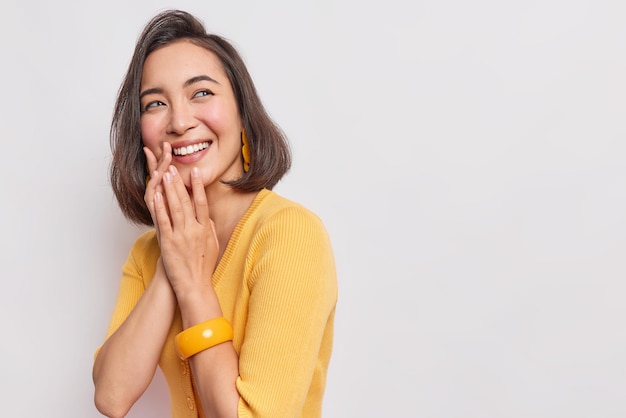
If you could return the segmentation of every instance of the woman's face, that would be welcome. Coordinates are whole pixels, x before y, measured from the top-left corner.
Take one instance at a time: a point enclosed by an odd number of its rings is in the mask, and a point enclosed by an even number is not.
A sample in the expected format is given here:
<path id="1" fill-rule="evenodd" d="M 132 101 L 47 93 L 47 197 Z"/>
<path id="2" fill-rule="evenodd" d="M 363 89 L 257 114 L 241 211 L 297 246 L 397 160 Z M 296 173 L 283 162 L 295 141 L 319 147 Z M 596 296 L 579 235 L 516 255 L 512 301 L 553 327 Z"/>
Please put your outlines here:
<path id="1" fill-rule="evenodd" d="M 179 41 L 156 50 L 149 55 L 144 64 L 141 83 L 141 132 L 144 144 L 160 159 L 164 141 L 172 145 L 172 160 L 185 182 L 186 186 L 190 188 L 190 173 L 194 166 L 200 169 L 205 186 L 220 184 L 219 180 L 235 180 L 243 174 L 241 158 L 241 135 L 242 125 L 232 87 L 218 58 L 211 52 L 190 42 Z"/>

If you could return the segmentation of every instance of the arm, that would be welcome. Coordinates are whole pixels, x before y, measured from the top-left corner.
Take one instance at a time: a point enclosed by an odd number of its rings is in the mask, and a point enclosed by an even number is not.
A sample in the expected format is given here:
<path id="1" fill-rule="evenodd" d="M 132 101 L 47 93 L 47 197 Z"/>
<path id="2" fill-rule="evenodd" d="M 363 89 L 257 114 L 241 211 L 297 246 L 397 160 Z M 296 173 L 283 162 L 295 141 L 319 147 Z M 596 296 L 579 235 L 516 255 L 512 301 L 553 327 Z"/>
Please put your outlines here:
<path id="1" fill-rule="evenodd" d="M 97 354 L 93 369 L 93 378 L 95 386 L 95 403 L 98 410 L 107 417 L 123 417 L 146 389 L 153 378 L 162 348 L 170 328 L 176 305 L 176 301 L 166 276 L 161 262 L 159 260 L 154 278 L 126 319 L 119 327 L 105 342 Z M 118 303 L 113 318 L 119 318 L 130 302 L 124 296 L 132 300 L 132 295 L 142 291 L 143 283 L 126 274 L 122 281 Z"/>
<path id="2" fill-rule="evenodd" d="M 154 275 L 146 289 L 143 279 L 144 259 L 146 255 L 145 240 L 140 239 L 136 242 L 124 267 L 117 303 L 107 338 L 105 342 L 98 352 L 93 366 L 93 379 L 95 386 L 95 403 L 98 410 L 105 415 L 111 417 L 123 417 L 149 385 L 152 379 L 175 312 L 176 300 L 166 274 L 162 259 L 158 258 Z M 146 158 L 152 173 L 152 177 L 146 188 L 145 200 L 154 220 L 154 195 L 161 190 L 161 179 L 171 160 L 171 149 L 166 146 L 159 160 L 146 148 Z M 158 227 L 156 232 L 158 240 L 159 231 Z M 141 262 L 137 262 L 137 258 L 141 258 Z"/>
<path id="3" fill-rule="evenodd" d="M 238 417 L 237 406 L 240 398 L 235 385 L 238 374 L 238 357 L 231 341 L 228 341 L 197 353 L 189 359 L 197 389 L 200 396 L 200 402 L 206 417 L 234 418 Z M 191 296 L 183 300 L 179 298 L 184 329 L 212 318 L 221 317 L 222 313 L 215 293 L 212 289 L 204 295 Z"/>
<path id="4" fill-rule="evenodd" d="M 273 215 L 258 233 L 252 245 L 258 249 L 248 280 L 250 291 L 245 337 L 239 355 L 239 377 L 237 387 L 242 399 L 239 406 L 239 417 L 299 417 L 305 407 L 305 400 L 319 405 L 307 405 L 307 412 L 315 416 L 313 409 L 320 407 L 325 383 L 325 375 L 332 346 L 333 319 L 337 296 L 337 282 L 332 249 L 325 230 L 319 219 L 300 209 L 288 208 Z"/>
<path id="5" fill-rule="evenodd" d="M 180 310 L 184 328 L 221 316 L 222 312 L 219 301 L 211 283 L 211 278 L 216 266 L 219 248 L 214 226 L 209 216 L 208 207 L 203 182 L 197 169 L 193 169 L 191 179 L 192 199 L 189 195 L 176 169 L 172 166 L 169 172 L 164 175 L 163 186 L 165 196 L 159 192 L 155 196 L 154 206 L 157 223 L 159 229 L 162 255 L 168 279 L 175 293 Z M 237 417 L 237 407 L 239 396 L 235 384 L 238 373 L 238 357 L 230 341 L 215 346 L 196 354 L 189 360 L 200 397 L 199 401 L 207 417 Z"/>
<path id="6" fill-rule="evenodd" d="M 272 217 L 257 235 L 257 241 L 252 246 L 260 249 L 249 274 L 249 310 L 244 340 L 239 357 L 230 342 L 217 345 L 194 355 L 190 360 L 197 389 L 206 416 L 225 417 L 253 417 L 299 416 L 311 391 L 320 403 L 332 340 L 332 317 L 337 296 L 337 288 L 333 255 L 327 235 L 319 219 L 302 209 L 290 208 Z M 164 181 L 170 218 L 160 196 L 156 198 L 157 218 L 161 232 L 162 252 L 168 277 L 175 291 L 185 328 L 223 314 L 210 281 L 215 265 L 213 257 L 217 252 L 205 205 L 201 181 L 192 177 L 193 205 L 174 170 Z"/>

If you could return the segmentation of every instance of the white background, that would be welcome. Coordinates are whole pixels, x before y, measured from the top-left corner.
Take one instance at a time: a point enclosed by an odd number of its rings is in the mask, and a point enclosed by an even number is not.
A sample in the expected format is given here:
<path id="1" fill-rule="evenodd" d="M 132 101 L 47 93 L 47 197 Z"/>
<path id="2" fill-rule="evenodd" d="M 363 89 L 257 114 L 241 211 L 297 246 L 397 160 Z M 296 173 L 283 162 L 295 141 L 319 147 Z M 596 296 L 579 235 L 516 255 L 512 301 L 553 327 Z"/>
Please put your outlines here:
<path id="1" fill-rule="evenodd" d="M 0 417 L 99 417 L 92 403 L 92 353 L 102 341 L 114 303 L 121 266 L 135 237 L 142 231 L 123 220 L 108 184 L 108 130 L 115 97 L 141 28 L 157 11 L 175 6 L 197 14 L 210 30 L 230 38 L 243 54 L 267 108 L 291 139 L 295 166 L 276 191 L 313 209 L 326 223 L 336 251 L 340 293 L 336 319 L 336 337 L 324 406 L 325 418 L 414 417 L 626 417 L 626 57 L 626 3 L 620 0 L 432 1 L 229 1 L 132 1 L 75 2 L 59 0 L 2 4 L 0 32 L 1 237 L 0 348 Z M 131 412 L 130 417 L 167 417 L 170 409 L 161 375 Z"/>

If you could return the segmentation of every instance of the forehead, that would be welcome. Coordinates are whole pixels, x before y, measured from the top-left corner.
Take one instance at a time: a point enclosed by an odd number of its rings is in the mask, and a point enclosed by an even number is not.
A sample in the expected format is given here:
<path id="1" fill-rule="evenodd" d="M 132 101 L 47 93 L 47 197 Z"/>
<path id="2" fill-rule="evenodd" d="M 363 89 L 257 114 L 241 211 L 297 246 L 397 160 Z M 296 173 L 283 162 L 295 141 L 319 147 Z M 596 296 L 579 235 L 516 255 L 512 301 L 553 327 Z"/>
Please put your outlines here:
<path id="1" fill-rule="evenodd" d="M 142 88 L 171 83 L 182 83 L 191 78 L 206 74 L 223 85 L 230 85 L 221 62 L 215 53 L 186 40 L 180 40 L 172 43 L 158 49 L 149 54 L 144 63 L 141 82 Z"/>

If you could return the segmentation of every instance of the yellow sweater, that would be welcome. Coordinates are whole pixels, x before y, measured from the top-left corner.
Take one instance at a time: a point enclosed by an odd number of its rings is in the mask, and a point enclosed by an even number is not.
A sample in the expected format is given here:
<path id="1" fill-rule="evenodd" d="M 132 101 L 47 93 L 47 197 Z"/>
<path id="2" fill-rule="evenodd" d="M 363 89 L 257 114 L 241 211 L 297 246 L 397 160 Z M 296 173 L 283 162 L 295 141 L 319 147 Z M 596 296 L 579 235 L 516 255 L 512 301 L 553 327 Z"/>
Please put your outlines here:
<path id="1" fill-rule="evenodd" d="M 327 370 L 331 356 L 335 307 L 337 299 L 337 281 L 333 254 L 328 236 L 320 219 L 303 207 L 267 190 L 261 190 L 236 227 L 212 279 L 224 315 L 232 324 L 234 333 L 233 344 L 239 356 L 239 376 L 236 383 L 241 398 L 238 408 L 239 417 L 268 417 L 275 418 L 320 417 Z M 154 230 L 142 234 L 135 243 L 123 268 L 119 294 L 107 336 L 111 335 L 129 315 L 153 277 L 160 252 Z M 177 310 L 159 362 L 170 391 L 172 417 L 179 418 L 203 417 L 198 404 L 188 362 L 179 361 L 173 345 L 174 336 L 182 330 L 180 312 Z"/>

